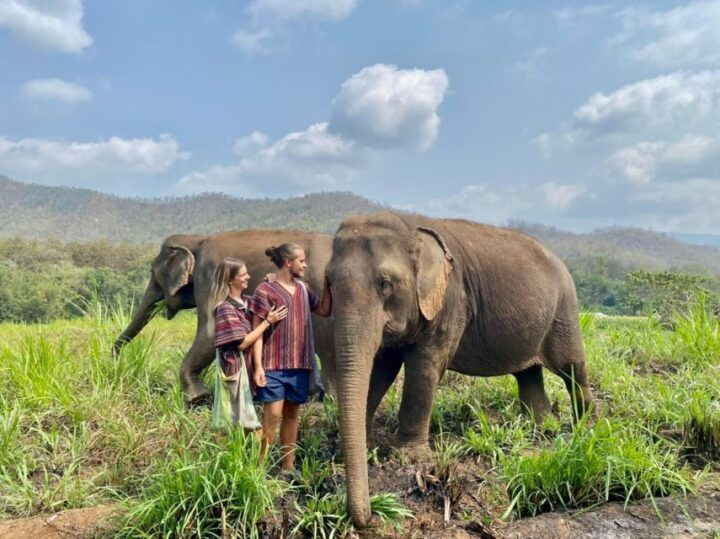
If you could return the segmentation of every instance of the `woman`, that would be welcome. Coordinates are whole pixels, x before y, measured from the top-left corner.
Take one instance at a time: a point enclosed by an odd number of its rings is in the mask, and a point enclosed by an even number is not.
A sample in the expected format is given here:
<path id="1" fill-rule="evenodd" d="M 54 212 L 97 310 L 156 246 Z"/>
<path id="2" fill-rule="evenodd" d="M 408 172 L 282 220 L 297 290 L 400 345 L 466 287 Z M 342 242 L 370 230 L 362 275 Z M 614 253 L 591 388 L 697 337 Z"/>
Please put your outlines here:
<path id="1" fill-rule="evenodd" d="M 249 371 L 251 365 L 250 352 L 253 345 L 261 346 L 263 332 L 276 322 L 287 317 L 287 307 L 273 308 L 263 322 L 253 329 L 246 301 L 242 296 L 242 291 L 247 288 L 250 277 L 243 262 L 234 258 L 226 258 L 218 266 L 216 270 L 210 296 L 215 309 L 214 330 L 217 350 L 218 374 L 216 381 L 214 398 L 212 428 L 217 429 L 225 429 L 238 425 L 251 431 L 260 427 L 253 405 Z"/>

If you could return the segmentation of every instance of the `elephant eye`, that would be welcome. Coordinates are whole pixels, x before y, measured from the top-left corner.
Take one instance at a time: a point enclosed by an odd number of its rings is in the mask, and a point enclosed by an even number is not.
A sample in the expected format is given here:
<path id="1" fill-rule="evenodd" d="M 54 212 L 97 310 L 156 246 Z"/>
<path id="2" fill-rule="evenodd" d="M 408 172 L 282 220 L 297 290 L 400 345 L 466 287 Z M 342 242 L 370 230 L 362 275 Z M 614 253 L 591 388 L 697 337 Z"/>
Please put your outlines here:
<path id="1" fill-rule="evenodd" d="M 380 283 L 380 287 L 382 294 L 386 296 L 390 294 L 391 293 L 393 289 L 393 285 L 391 281 L 387 278 L 383 278 Z"/>

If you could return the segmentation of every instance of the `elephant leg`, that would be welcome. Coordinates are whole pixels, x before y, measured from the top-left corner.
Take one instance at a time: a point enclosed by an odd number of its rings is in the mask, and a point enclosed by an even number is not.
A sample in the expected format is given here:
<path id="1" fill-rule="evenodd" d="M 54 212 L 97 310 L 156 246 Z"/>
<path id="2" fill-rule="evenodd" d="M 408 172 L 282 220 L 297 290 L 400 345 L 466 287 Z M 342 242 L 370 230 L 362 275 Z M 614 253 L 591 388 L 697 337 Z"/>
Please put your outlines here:
<path id="1" fill-rule="evenodd" d="M 539 365 L 534 365 L 520 372 L 514 373 L 518 386 L 519 399 L 523 408 L 536 422 L 540 423 L 543 419 L 551 410 L 551 406 L 546 395 L 544 385 L 542 367 Z"/>
<path id="2" fill-rule="evenodd" d="M 374 362 L 371 374 L 366 413 L 366 425 L 367 443 L 369 447 L 372 443 L 373 421 L 376 411 L 387 391 L 395 380 L 402 365 L 402 351 L 396 350 L 385 350 L 378 355 Z"/>
<path id="3" fill-rule="evenodd" d="M 211 398 L 211 392 L 207 387 L 200 379 L 201 372 L 210 365 L 215 357 L 215 349 L 213 340 L 204 333 L 200 328 L 194 342 L 182 361 L 180 368 L 180 381 L 186 404 L 196 404 Z"/>
<path id="4" fill-rule="evenodd" d="M 578 323 L 556 322 L 546 338 L 544 349 L 547 363 L 563 380 L 570 395 L 574 423 L 577 422 L 587 411 L 595 415 L 595 405 L 587 374 L 584 347 Z M 576 315 L 568 319 L 576 321 Z"/>
<path id="5" fill-rule="evenodd" d="M 447 352 L 442 352 L 435 349 L 415 349 L 405 358 L 405 376 L 399 416 L 398 445 L 410 448 L 415 452 L 422 453 L 429 453 L 429 426 L 435 392 L 445 367 L 448 363 Z"/>

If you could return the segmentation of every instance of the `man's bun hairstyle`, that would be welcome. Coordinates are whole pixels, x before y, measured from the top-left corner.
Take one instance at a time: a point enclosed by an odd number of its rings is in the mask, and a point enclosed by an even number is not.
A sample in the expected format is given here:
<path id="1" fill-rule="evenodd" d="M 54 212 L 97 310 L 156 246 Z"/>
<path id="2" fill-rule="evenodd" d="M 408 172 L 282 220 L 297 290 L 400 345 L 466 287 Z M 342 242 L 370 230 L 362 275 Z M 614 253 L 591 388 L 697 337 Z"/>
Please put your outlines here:
<path id="1" fill-rule="evenodd" d="M 266 249 L 265 253 L 280 270 L 286 261 L 295 259 L 297 256 L 295 251 L 303 249 L 299 246 L 292 243 L 285 243 L 279 246 L 271 246 Z"/>

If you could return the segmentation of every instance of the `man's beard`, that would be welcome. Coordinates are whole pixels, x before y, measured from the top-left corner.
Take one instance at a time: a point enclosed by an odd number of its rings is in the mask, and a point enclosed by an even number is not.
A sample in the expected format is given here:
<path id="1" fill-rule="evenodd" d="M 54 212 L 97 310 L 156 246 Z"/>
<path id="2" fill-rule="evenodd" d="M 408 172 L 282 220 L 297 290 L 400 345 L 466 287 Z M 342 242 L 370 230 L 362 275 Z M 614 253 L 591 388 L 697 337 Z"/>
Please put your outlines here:
<path id="1" fill-rule="evenodd" d="M 294 278 L 302 278 L 303 274 L 304 274 L 304 270 L 291 270 L 290 273 Z"/>

